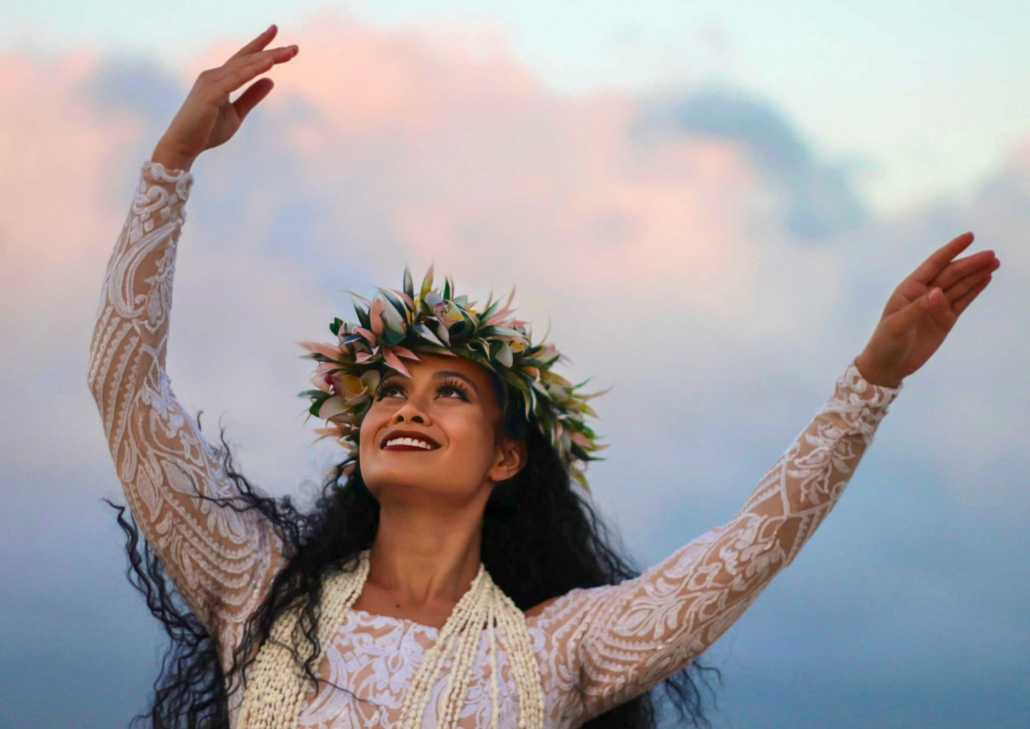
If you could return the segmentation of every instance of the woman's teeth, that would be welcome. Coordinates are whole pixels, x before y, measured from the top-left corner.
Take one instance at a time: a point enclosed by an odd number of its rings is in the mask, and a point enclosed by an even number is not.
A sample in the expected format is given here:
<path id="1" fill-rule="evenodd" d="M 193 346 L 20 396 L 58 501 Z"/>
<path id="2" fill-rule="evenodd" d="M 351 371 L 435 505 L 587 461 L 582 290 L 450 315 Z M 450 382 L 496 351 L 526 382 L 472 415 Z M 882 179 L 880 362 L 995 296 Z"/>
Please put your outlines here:
<path id="1" fill-rule="evenodd" d="M 399 439 L 394 439 L 387 442 L 383 448 L 395 445 L 405 445 L 421 447 L 427 450 L 431 450 L 434 448 L 426 442 L 409 438 L 397 438 Z"/>

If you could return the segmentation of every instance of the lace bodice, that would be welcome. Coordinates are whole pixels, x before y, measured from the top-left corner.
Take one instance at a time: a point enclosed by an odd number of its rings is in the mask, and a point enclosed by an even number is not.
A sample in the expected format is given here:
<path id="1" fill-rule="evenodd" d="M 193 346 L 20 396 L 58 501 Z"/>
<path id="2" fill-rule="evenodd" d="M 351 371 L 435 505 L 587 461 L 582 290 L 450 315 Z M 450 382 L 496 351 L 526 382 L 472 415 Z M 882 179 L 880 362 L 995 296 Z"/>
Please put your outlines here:
<path id="1" fill-rule="evenodd" d="M 852 360 L 835 382 L 832 394 L 754 489 L 741 510 L 730 521 L 690 541 L 634 579 L 613 585 L 572 590 L 526 620 L 544 684 L 548 728 L 573 727 L 646 691 L 695 660 L 742 615 L 777 574 L 789 565 L 838 501 L 893 400 L 902 389 L 873 385 L 863 378 Z M 184 599 L 229 655 L 240 639 L 244 621 L 264 597 L 283 560 L 280 539 L 257 511 L 242 513 L 193 497 L 193 482 L 207 495 L 233 496 L 236 492 L 209 444 L 174 393 L 165 369 L 176 252 L 194 177 L 189 171 L 171 170 L 148 160 L 142 164 L 139 185 L 105 273 L 90 350 L 88 382 L 97 404 L 116 469 L 132 513 Z M 317 670 L 328 683 L 309 691 L 301 717 L 301 726 L 334 729 L 396 725 L 406 688 L 439 630 L 407 620 L 350 610 Z M 484 632 L 460 725 L 464 729 L 486 729 L 492 714 L 489 646 Z M 503 650 L 498 657 L 502 728 L 517 726 L 517 692 Z M 445 685 L 448 661 L 425 718 L 425 727 L 435 726 L 435 703 Z M 232 711 L 234 726 L 239 693 Z"/>

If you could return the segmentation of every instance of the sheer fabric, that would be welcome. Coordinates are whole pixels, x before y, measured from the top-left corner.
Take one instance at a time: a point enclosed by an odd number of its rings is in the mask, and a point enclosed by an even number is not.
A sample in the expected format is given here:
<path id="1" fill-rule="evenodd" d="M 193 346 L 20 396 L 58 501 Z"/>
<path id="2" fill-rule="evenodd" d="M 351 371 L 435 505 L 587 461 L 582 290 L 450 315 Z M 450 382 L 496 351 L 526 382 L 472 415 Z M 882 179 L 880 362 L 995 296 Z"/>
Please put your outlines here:
<path id="1" fill-rule="evenodd" d="M 743 614 L 775 576 L 790 564 L 838 501 L 893 400 L 902 389 L 874 385 L 863 378 L 852 360 L 835 382 L 832 394 L 761 480 L 741 510 L 730 521 L 694 539 L 634 579 L 618 584 L 570 591 L 527 620 L 544 683 L 548 728 L 573 727 L 657 685 L 696 659 Z M 96 401 L 118 477 L 134 517 L 184 599 L 229 655 L 240 639 L 244 622 L 264 597 L 283 560 L 281 542 L 265 518 L 253 511 L 242 514 L 194 497 L 190 476 L 205 495 L 232 497 L 236 492 L 209 444 L 174 393 L 165 369 L 176 253 L 195 176 L 148 160 L 143 163 L 129 213 L 107 265 L 90 349 L 88 382 Z M 405 690 L 440 631 L 412 621 L 351 610 L 328 648 L 317 673 L 329 683 L 309 691 L 299 725 L 327 729 L 396 726 Z M 460 727 L 467 729 L 487 728 L 492 713 L 489 644 L 484 632 Z M 517 727 L 517 693 L 504 651 L 498 656 L 502 728 Z M 424 727 L 436 726 L 436 706 L 448 675 L 449 660 L 427 710 Z M 234 727 L 239 693 L 232 710 Z"/>

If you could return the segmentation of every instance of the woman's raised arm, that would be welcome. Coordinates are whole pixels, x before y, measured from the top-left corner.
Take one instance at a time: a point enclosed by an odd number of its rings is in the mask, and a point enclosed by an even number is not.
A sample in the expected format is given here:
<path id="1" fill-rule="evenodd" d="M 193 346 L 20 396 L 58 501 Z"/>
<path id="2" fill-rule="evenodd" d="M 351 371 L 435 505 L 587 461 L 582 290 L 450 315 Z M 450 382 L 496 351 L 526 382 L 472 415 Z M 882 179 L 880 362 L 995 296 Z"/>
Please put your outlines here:
<path id="1" fill-rule="evenodd" d="M 552 660 L 567 664 L 549 673 L 568 677 L 578 698 L 577 724 L 647 691 L 696 659 L 743 614 L 775 576 L 790 564 L 840 498 L 889 406 L 901 389 L 874 385 L 863 378 L 853 361 L 837 381 L 831 397 L 760 482 L 743 508 L 731 521 L 700 536 L 636 578 L 614 585 L 573 590 L 545 608 L 539 623 L 550 634 L 556 650 Z"/>
<path id="2" fill-rule="evenodd" d="M 232 497 L 239 492 L 226 476 L 209 443 L 176 397 L 165 369 L 176 248 L 185 218 L 184 207 L 193 184 L 193 175 L 185 170 L 167 170 L 162 163 L 149 160 L 143 163 L 139 184 L 126 221 L 107 266 L 90 348 L 88 382 L 100 412 L 108 445 L 132 515 L 184 599 L 209 631 L 234 645 L 245 618 L 257 607 L 281 561 L 281 542 L 259 511 L 240 512 L 196 497 L 195 492 L 211 497 Z"/>
<path id="3" fill-rule="evenodd" d="M 235 648 L 245 620 L 262 601 L 283 560 L 281 540 L 265 517 L 256 510 L 241 511 L 208 499 L 230 499 L 239 493 L 218 461 L 215 452 L 176 397 L 165 368 L 176 251 L 194 178 L 189 168 L 202 152 L 225 143 L 234 135 L 249 112 L 273 88 L 270 78 L 260 78 L 233 102 L 229 94 L 273 66 L 296 57 L 297 46 L 263 50 L 277 33 L 274 25 L 239 50 L 220 67 L 201 72 L 188 97 L 142 170 L 131 208 L 107 266 L 90 349 L 88 382 L 100 411 L 109 447 L 133 517 L 191 610 L 225 648 Z"/>
<path id="4" fill-rule="evenodd" d="M 992 249 L 956 259 L 975 239 L 968 231 L 936 250 L 895 289 L 869 342 L 836 382 L 834 393 L 761 481 L 741 511 L 730 522 L 705 533 L 635 579 L 619 584 L 575 590 L 558 598 L 538 615 L 552 645 L 550 675 L 580 698 L 570 710 L 583 722 L 657 685 L 695 660 L 744 613 L 776 575 L 791 563 L 840 498 L 891 403 L 901 391 L 903 379 L 920 369 L 942 344 L 968 306 L 985 290 L 1000 264 Z"/>

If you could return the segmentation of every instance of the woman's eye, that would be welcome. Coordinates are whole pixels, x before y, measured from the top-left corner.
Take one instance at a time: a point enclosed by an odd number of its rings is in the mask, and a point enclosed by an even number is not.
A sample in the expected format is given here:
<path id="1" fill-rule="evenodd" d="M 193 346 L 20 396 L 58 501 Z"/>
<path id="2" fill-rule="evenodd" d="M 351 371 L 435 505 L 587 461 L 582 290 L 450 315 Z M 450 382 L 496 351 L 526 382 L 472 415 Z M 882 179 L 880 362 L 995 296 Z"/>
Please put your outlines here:
<path id="1" fill-rule="evenodd" d="M 458 393 L 459 398 L 467 401 L 468 399 L 467 395 L 463 386 L 458 385 L 454 383 L 444 383 L 438 390 L 438 392 L 445 392 L 443 391 Z"/>
<path id="2" fill-rule="evenodd" d="M 459 399 L 468 401 L 469 399 L 463 387 L 454 383 L 448 382 L 440 385 L 437 389 L 437 394 L 443 393 L 457 393 Z M 376 399 L 377 401 L 382 399 L 392 392 L 400 392 L 402 389 L 395 385 L 389 385 L 381 388 Z M 448 397 L 452 396 L 449 394 Z"/>
<path id="3" fill-rule="evenodd" d="M 390 385 L 381 388 L 376 399 L 379 400 L 383 399 L 389 392 L 394 391 L 399 389 L 396 386 Z"/>

